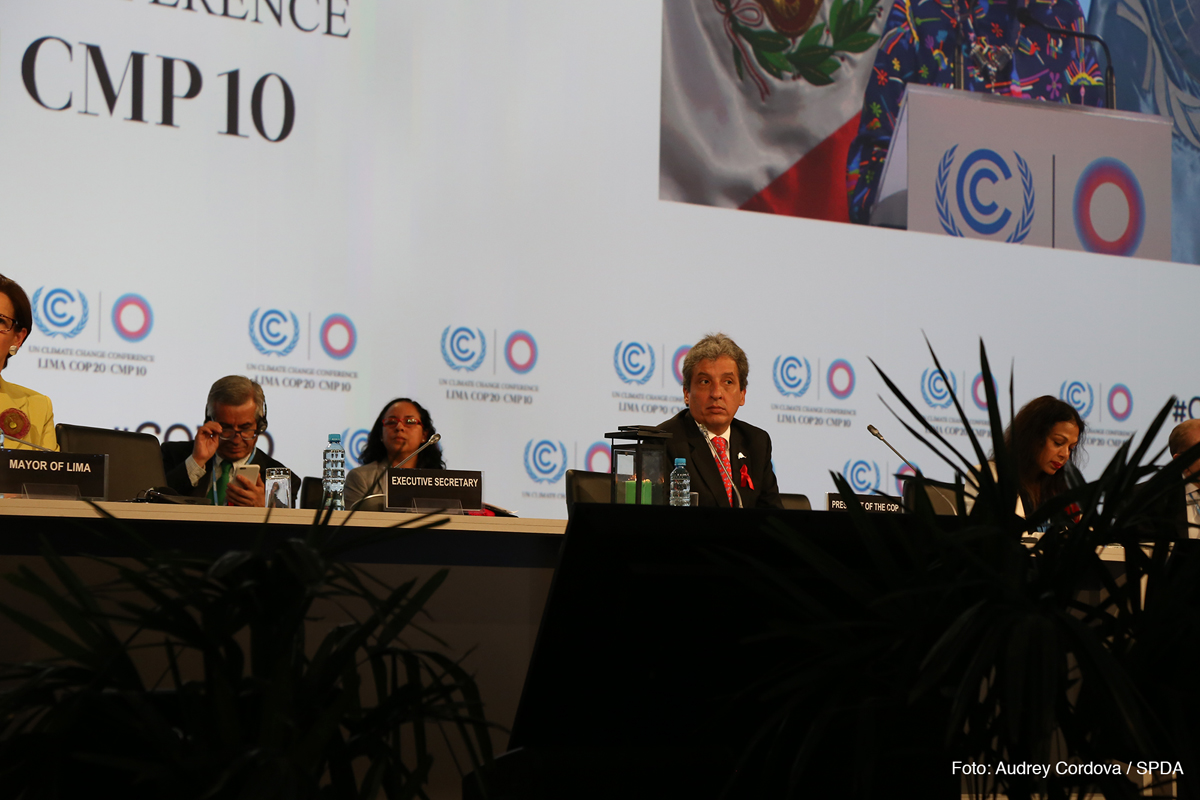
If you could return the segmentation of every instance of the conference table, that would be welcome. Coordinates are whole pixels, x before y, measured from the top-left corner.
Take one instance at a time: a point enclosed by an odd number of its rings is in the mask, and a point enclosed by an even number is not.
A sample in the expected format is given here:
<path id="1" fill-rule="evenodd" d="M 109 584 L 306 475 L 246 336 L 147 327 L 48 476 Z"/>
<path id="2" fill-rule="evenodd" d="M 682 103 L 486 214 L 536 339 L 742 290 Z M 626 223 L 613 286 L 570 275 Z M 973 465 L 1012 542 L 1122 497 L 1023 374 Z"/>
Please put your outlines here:
<path id="1" fill-rule="evenodd" d="M 566 520 L 437 515 L 422 518 L 415 514 L 375 512 L 333 512 L 330 523 L 356 533 L 424 521 L 437 521 L 437 527 L 410 530 L 395 538 L 350 550 L 345 559 L 359 564 L 389 585 L 430 576 L 439 568 L 449 568 L 448 577 L 428 604 L 430 619 L 423 623 L 429 631 L 448 643 L 452 657 L 469 654 L 463 664 L 475 674 L 489 719 L 504 727 L 493 734 L 495 752 L 505 752 L 537 638 L 567 528 Z M 260 535 L 269 543 L 304 536 L 317 517 L 313 510 L 245 508 L 134 503 L 85 503 L 80 501 L 0 499 L 0 577 L 25 566 L 54 582 L 40 553 L 45 541 L 88 582 L 102 582 L 108 569 L 88 557 L 122 558 L 122 546 L 97 532 L 114 523 L 125 526 L 158 547 L 214 556 L 230 550 L 249 547 Z M 0 615 L 0 662 L 18 662 L 52 655 L 6 617 Z M 59 626 L 47 607 L 0 579 L 0 601 L 38 619 Z M 460 779 L 447 758 L 442 758 L 429 787 L 430 797 L 460 798 Z M 824 527 L 847 516 L 836 511 L 780 512 L 806 524 Z M 310 622 L 312 641 L 347 618 L 334 610 Z M 1122 562 L 1124 555 L 1120 547 L 1109 547 L 1101 555 L 1106 561 Z M 675 510 L 646 510 L 638 518 Z M 606 527 L 626 533 L 627 523 Z"/>
<path id="2" fill-rule="evenodd" d="M 470 652 L 463 665 L 475 675 L 489 719 L 509 729 L 513 722 L 566 525 L 564 520 L 439 515 L 423 520 L 440 522 L 438 527 L 417 530 L 349 552 L 346 559 L 362 565 L 387 585 L 428 577 L 442 567 L 448 568 L 449 576 L 427 604 L 430 617 L 421 624 L 450 645 L 448 654 L 459 659 Z M 105 513 L 159 547 L 209 555 L 247 547 L 261 534 L 270 542 L 305 536 L 317 513 L 311 510 L 246 508 L 135 503 L 87 503 L 79 501 L 0 499 L 0 578 L 25 565 L 57 586 L 41 554 L 43 538 L 87 583 L 104 580 L 107 570 L 86 556 L 122 557 L 121 547 L 97 533 L 106 526 Z M 5 616 L 0 615 L 0 662 L 19 662 L 53 655 Z M 333 512 L 331 522 L 359 533 L 419 520 L 416 514 L 373 512 Z M 0 579 L 0 602 L 58 627 L 50 610 L 6 581 Z M 429 789 L 430 797 L 460 798 L 459 777 L 448 757 L 438 758 Z M 347 618 L 331 609 L 310 623 L 310 642 Z M 498 730 L 492 735 L 496 752 L 505 751 L 508 734 Z"/>

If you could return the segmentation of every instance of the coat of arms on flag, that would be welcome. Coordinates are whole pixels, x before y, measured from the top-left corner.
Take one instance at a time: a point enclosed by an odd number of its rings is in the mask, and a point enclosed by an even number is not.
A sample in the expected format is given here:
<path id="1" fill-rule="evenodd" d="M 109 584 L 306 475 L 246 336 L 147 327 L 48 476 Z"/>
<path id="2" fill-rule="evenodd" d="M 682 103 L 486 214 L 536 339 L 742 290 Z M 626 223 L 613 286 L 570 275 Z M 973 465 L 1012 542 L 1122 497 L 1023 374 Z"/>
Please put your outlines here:
<path id="1" fill-rule="evenodd" d="M 864 90 L 891 0 L 664 0 L 660 181 L 660 199 L 841 221 L 847 221 L 846 153 L 857 129 Z"/>

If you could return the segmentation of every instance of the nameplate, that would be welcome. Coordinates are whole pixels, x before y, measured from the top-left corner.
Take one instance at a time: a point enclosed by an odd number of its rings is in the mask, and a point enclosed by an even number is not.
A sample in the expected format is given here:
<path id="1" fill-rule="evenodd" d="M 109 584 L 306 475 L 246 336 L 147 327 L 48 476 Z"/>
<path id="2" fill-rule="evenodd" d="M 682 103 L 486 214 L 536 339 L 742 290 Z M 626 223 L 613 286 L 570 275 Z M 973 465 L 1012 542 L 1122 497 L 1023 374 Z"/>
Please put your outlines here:
<path id="1" fill-rule="evenodd" d="M 11 495 L 25 494 L 25 485 L 34 486 L 77 486 L 79 497 L 100 500 L 107 498 L 107 455 L 46 452 L 29 450 L 0 450 L 0 494 Z"/>
<path id="2" fill-rule="evenodd" d="M 862 506 L 864 510 L 870 513 L 904 513 L 903 505 L 901 498 L 883 495 L 854 495 Z M 843 496 L 837 493 L 827 493 L 827 511 L 848 511 L 847 506 Z"/>
<path id="3" fill-rule="evenodd" d="M 482 509 L 482 472 L 475 471 L 389 468 L 387 477 L 386 502 L 387 509 L 410 510 L 450 509 L 477 510 Z"/>

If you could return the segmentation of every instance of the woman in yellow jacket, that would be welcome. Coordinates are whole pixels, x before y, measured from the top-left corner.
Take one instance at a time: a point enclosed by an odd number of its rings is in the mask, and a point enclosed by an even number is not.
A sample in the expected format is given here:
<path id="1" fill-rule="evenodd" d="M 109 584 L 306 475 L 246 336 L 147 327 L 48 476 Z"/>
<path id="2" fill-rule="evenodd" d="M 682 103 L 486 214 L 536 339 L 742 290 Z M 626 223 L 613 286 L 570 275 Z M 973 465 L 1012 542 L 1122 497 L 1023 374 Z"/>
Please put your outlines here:
<path id="1" fill-rule="evenodd" d="M 54 450 L 58 449 L 55 433 L 52 404 L 48 397 L 21 386 L 8 382 L 0 374 L 0 433 L 4 436 L 3 447 L 10 449 L 30 449 L 26 443 Z M 0 372 L 17 353 L 30 332 L 32 317 L 30 301 L 20 285 L 0 274 L 0 355 L 3 359 Z"/>

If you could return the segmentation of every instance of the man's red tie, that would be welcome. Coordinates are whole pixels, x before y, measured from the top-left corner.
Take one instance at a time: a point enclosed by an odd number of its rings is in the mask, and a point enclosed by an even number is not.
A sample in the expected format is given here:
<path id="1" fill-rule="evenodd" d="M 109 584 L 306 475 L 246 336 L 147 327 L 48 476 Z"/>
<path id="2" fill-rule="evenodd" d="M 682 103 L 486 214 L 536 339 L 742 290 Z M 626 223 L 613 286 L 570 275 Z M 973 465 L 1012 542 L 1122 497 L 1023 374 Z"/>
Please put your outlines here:
<path id="1" fill-rule="evenodd" d="M 716 451 L 716 456 L 718 463 L 718 467 L 726 492 L 731 507 L 732 505 L 732 486 L 730 477 L 731 473 L 731 467 L 728 455 L 728 443 L 724 438 L 718 437 L 713 437 L 712 441 Z"/>

